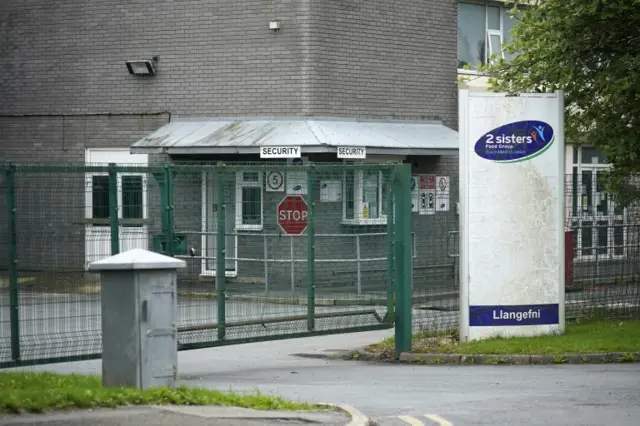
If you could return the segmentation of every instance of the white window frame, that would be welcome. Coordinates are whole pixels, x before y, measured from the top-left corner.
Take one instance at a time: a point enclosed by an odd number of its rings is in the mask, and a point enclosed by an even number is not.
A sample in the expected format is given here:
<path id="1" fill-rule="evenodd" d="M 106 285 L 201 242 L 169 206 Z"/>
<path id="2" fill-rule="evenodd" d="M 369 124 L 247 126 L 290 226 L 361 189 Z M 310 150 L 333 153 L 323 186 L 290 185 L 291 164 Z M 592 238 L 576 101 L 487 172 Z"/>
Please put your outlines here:
<path id="1" fill-rule="evenodd" d="M 477 1 L 458 1 L 458 8 L 461 3 L 470 4 L 475 4 L 480 6 L 484 6 L 485 12 L 485 41 L 484 60 L 485 64 L 489 62 L 489 58 L 493 52 L 489 53 L 492 49 L 490 39 L 491 35 L 499 35 L 501 48 L 500 51 L 500 55 L 504 60 L 505 56 L 502 46 L 504 43 L 504 29 L 505 27 L 504 22 L 505 16 L 503 12 L 510 9 L 501 4 L 487 3 L 481 3 Z M 500 29 L 498 30 L 488 28 L 489 15 L 488 10 L 489 7 L 498 7 L 500 10 Z M 481 72 L 473 69 L 467 70 L 468 69 L 458 68 L 458 74 L 477 75 L 481 74 Z M 457 23 L 459 26 L 459 13 L 458 11 Z M 460 61 L 458 57 L 456 61 Z"/>
<path id="2" fill-rule="evenodd" d="M 346 218 L 347 204 L 347 185 L 353 184 L 354 204 L 353 210 L 355 216 L 357 212 L 362 212 L 364 204 L 362 200 L 364 189 L 364 175 L 363 170 L 354 170 L 354 181 L 351 183 L 347 182 L 347 172 L 343 170 L 342 185 L 342 219 L 341 223 L 344 225 L 387 225 L 387 214 L 380 214 L 378 218 Z M 374 156 L 374 158 L 354 161 L 355 160 L 343 160 L 344 164 L 350 163 L 353 164 L 369 164 L 393 162 L 402 163 L 405 157 L 391 156 Z M 382 171 L 379 171 L 377 188 L 378 196 L 378 211 L 381 213 L 386 206 L 383 206 L 383 187 L 384 175 Z"/>
<path id="3" fill-rule="evenodd" d="M 119 236 L 120 250 L 124 251 L 134 248 L 148 248 L 149 227 L 144 222 L 149 216 L 148 182 L 146 173 L 117 172 L 117 194 L 118 218 L 122 220 L 123 212 L 123 193 L 122 176 L 142 176 L 142 222 L 140 226 L 129 227 L 119 226 Z M 85 164 L 106 166 L 110 163 L 114 163 L 120 166 L 148 166 L 148 154 L 131 154 L 128 148 L 86 148 L 85 153 Z M 90 263 L 97 260 L 96 255 L 108 255 L 110 251 L 110 230 L 109 225 L 101 226 L 95 226 L 89 224 L 85 226 L 85 270 L 88 270 Z M 85 218 L 91 219 L 93 215 L 93 176 L 108 176 L 108 173 L 85 173 Z M 97 161 L 97 157 L 103 159 Z"/>
<path id="4" fill-rule="evenodd" d="M 214 259 L 209 259 L 203 258 L 201 264 L 201 276 L 214 277 L 217 275 L 216 269 L 208 269 L 208 260 L 214 260 L 215 261 L 215 250 L 209 250 L 208 242 L 207 225 L 208 221 L 216 221 L 216 213 L 213 207 L 214 196 L 213 195 L 215 190 L 214 185 L 215 174 L 211 172 L 205 172 L 203 171 L 201 175 L 201 228 L 202 232 L 201 241 L 201 252 L 203 256 L 210 256 Z M 232 257 L 234 258 L 234 270 L 229 270 L 225 269 L 225 277 L 234 278 L 238 276 L 238 235 L 232 237 L 234 240 Z M 215 243 L 211 244 L 215 247 Z"/>
<path id="5" fill-rule="evenodd" d="M 265 194 L 264 187 L 264 173 L 261 171 L 245 170 L 236 172 L 236 230 L 253 231 L 261 231 L 264 227 L 264 198 Z M 260 224 L 246 224 L 242 223 L 242 209 L 244 201 L 242 198 L 242 189 L 247 187 L 254 188 L 260 188 L 261 193 L 260 200 Z M 252 181 L 244 182 L 243 172 L 258 173 L 258 181 L 256 182 Z"/>
<path id="6" fill-rule="evenodd" d="M 503 39 L 502 18 L 500 21 L 501 30 L 496 30 L 486 29 L 486 37 L 485 44 L 486 42 L 485 55 L 485 62 L 488 63 L 492 55 L 493 55 L 491 39 L 492 36 L 498 36 L 500 40 L 500 46 L 504 45 L 503 44 Z M 500 49 L 499 56 L 503 59 L 505 58 L 504 51 L 501 47 Z"/>
<path id="7" fill-rule="evenodd" d="M 569 210 L 571 217 L 571 222 L 570 229 L 573 229 L 574 224 L 580 225 L 575 234 L 575 256 L 574 261 L 579 262 L 588 262 L 597 260 L 608 260 L 623 259 L 627 257 L 627 246 L 628 242 L 627 227 L 627 209 L 625 208 L 620 216 L 615 214 L 615 205 L 613 201 L 609 199 L 609 213 L 605 215 L 595 212 L 591 214 L 584 214 L 580 208 L 581 201 L 583 196 L 582 189 L 582 173 L 584 169 L 592 172 L 592 184 L 591 205 L 597 206 L 596 181 L 598 172 L 606 170 L 610 168 L 612 164 L 606 163 L 582 163 L 583 146 L 576 147 L 577 157 L 575 162 L 571 159 L 571 171 L 575 166 L 576 170 L 578 183 L 577 188 L 571 188 L 578 191 L 577 198 L 578 206 L 577 215 L 573 216 L 573 205 Z M 582 228 L 580 228 L 583 222 L 592 222 L 592 254 L 583 254 L 582 240 L 583 240 Z M 598 222 L 607 221 L 607 254 L 596 254 L 598 249 Z M 614 229 L 616 222 L 622 220 L 623 234 L 623 247 L 622 254 L 614 254 Z M 573 147 L 567 148 L 567 153 L 573 157 Z"/>

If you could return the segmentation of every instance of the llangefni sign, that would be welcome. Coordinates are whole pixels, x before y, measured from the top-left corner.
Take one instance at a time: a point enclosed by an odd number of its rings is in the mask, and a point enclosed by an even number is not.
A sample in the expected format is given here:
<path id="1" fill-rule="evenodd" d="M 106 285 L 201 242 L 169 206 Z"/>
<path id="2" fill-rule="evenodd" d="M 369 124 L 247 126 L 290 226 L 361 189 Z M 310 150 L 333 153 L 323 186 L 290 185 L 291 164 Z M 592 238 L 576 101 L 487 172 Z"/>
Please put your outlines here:
<path id="1" fill-rule="evenodd" d="M 510 326 L 541 325 L 558 324 L 559 320 L 559 304 L 537 304 L 539 305 L 491 306 L 469 306 L 469 325 L 477 327 L 492 326 Z"/>

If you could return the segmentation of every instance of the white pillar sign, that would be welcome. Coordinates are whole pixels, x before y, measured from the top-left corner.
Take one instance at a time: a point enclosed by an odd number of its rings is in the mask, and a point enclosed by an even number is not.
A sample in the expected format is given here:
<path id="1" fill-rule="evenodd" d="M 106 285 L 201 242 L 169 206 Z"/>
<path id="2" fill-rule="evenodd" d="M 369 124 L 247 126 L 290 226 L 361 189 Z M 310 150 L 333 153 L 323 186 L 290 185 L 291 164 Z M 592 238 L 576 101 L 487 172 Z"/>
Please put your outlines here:
<path id="1" fill-rule="evenodd" d="M 500 336 L 507 337 L 557 333 L 564 331 L 564 106 L 562 91 L 548 94 L 524 94 L 514 98 L 495 93 L 461 90 L 459 98 L 460 179 L 460 338 L 464 341 Z"/>

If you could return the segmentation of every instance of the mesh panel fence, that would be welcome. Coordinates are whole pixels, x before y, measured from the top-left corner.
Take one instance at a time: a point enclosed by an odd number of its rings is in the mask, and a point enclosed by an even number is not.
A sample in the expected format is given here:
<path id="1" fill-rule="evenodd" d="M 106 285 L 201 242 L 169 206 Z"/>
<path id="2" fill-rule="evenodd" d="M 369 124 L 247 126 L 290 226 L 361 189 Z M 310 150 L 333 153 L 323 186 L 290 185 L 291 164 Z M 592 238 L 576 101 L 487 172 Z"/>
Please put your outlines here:
<path id="1" fill-rule="evenodd" d="M 220 294 L 217 288 L 217 243 L 220 215 L 224 223 L 225 270 L 224 333 L 225 339 L 252 339 L 314 330 L 318 332 L 380 325 L 387 310 L 388 263 L 387 224 L 386 214 L 391 168 L 377 167 L 366 170 L 345 170 L 339 166 L 317 166 L 312 169 L 284 164 L 269 168 L 250 164 L 237 165 L 223 169 L 180 167 L 174 177 L 175 218 L 176 234 L 185 236 L 187 253 L 179 256 L 189 264 L 180 281 L 183 298 L 191 301 L 180 309 L 183 320 L 181 343 L 188 344 L 221 337 L 219 328 Z M 309 258 L 310 223 L 314 223 L 313 262 Z M 311 261 L 314 266 L 313 277 L 308 273 Z"/>
<path id="2" fill-rule="evenodd" d="M 566 313 L 567 317 L 578 318 L 595 315 L 610 318 L 621 319 L 638 316 L 640 311 L 640 211 L 637 202 L 627 206 L 621 205 L 605 191 L 604 181 L 600 178 L 602 169 L 591 167 L 584 167 L 580 173 L 576 170 L 566 177 L 565 185 L 566 191 L 566 237 Z M 637 191 L 637 178 L 630 177 L 630 191 Z"/>
<path id="3" fill-rule="evenodd" d="M 576 170 L 565 176 L 565 303 L 567 319 L 598 317 L 613 319 L 637 318 L 640 313 L 640 209 L 637 202 L 623 208 L 604 189 L 603 181 L 598 178 L 598 169 L 589 169 L 579 174 Z M 414 294 L 413 330 L 420 331 L 456 330 L 459 325 L 459 277 L 458 216 L 454 206 L 458 196 L 457 158 L 452 158 L 450 162 L 440 162 L 441 169 L 428 169 L 426 174 L 414 173 L 418 188 L 420 180 L 430 182 L 450 173 L 450 193 L 440 190 L 436 183 L 435 195 L 436 211 L 413 207 L 413 230 L 416 240 L 413 270 Z M 414 199 L 422 204 L 421 193 L 428 197 L 434 184 L 430 183 L 422 189 L 414 191 Z M 629 190 L 636 193 L 638 178 L 632 175 Z M 439 212 L 437 207 L 444 206 L 451 210 Z"/>
<path id="4" fill-rule="evenodd" d="M 459 198 L 458 167 L 458 156 L 444 156 L 431 163 L 420 164 L 414 168 L 412 179 L 415 183 L 412 192 L 412 222 L 414 238 L 413 291 L 414 308 L 413 317 L 413 331 L 431 331 L 458 327 L 459 296 L 458 221 L 457 203 Z"/>
<path id="5" fill-rule="evenodd" d="M 111 253 L 110 199 L 116 196 L 119 218 L 118 247 L 121 252 L 138 247 L 149 248 L 149 237 L 155 223 L 159 221 L 158 206 L 150 203 L 158 192 L 157 185 L 144 170 L 117 173 L 111 181 L 107 168 L 95 166 L 51 169 L 25 166 L 17 168 L 14 181 L 16 218 L 16 256 L 18 264 L 20 352 L 22 361 L 71 357 L 95 356 L 101 352 L 101 317 L 99 276 L 89 272 L 87 267 L 91 262 L 108 257 Z M 10 354 L 3 350 L 2 362 Z"/>
<path id="6" fill-rule="evenodd" d="M 324 332 L 391 327 L 393 319 L 395 235 L 388 213 L 395 211 L 391 187 L 394 166 L 317 165 L 305 168 L 284 163 L 267 166 L 255 164 L 214 165 L 120 165 L 113 169 L 103 165 L 61 166 L 17 166 L 11 182 L 12 200 L 5 173 L 0 181 L 0 223 L 0 364 L 12 361 L 12 325 L 19 325 L 19 347 L 22 362 L 99 356 L 101 352 L 101 321 L 99 276 L 88 271 L 89 263 L 110 256 L 114 245 L 120 252 L 139 247 L 179 257 L 188 263 L 178 278 L 179 341 L 182 349 L 211 346 L 227 341 L 247 341 Z M 640 224 L 637 205 L 621 208 L 601 188 L 592 174 L 568 175 L 566 182 L 566 311 L 569 318 L 599 314 L 616 319 L 639 315 Z M 454 330 L 458 325 L 459 293 L 457 157 L 441 157 L 437 162 L 413 165 L 411 196 L 411 246 L 413 267 L 413 331 Z M 10 205 L 15 208 L 17 279 L 11 282 Z M 13 310 L 10 289 L 18 296 Z M 218 277 L 217 269 L 224 270 L 224 281 Z M 18 321 L 11 321 L 11 312 L 16 312 Z"/>
<path id="7" fill-rule="evenodd" d="M 6 175 L 3 173 L 0 177 L 0 362 L 11 359 L 11 331 L 9 289 L 10 291 L 10 282 L 8 274 L 8 258 L 9 240 L 7 232 L 8 228 L 8 215 L 7 194 Z"/>
<path id="8" fill-rule="evenodd" d="M 0 339 L 0 364 L 12 361 L 12 342 L 19 341 L 21 363 L 98 357 L 101 352 L 101 307 L 99 276 L 87 269 L 92 262 L 108 257 L 112 252 L 143 248 L 185 259 L 188 267 L 178 273 L 178 339 L 182 349 L 219 345 L 221 340 L 242 341 L 333 331 L 391 327 L 385 317 L 391 296 L 390 242 L 386 214 L 390 200 L 391 167 L 373 166 L 364 169 L 334 165 L 305 168 L 282 164 L 270 169 L 253 165 L 239 165 L 222 168 L 213 166 L 121 165 L 87 165 L 77 166 L 25 165 L 16 167 L 12 183 L 16 236 L 17 283 L 19 339 L 12 339 L 9 294 L 8 209 L 2 212 L 3 271 L 0 292 L 2 335 Z M 224 282 L 218 277 L 217 269 L 224 269 Z M 9 194 L 3 186 L 2 198 Z"/>

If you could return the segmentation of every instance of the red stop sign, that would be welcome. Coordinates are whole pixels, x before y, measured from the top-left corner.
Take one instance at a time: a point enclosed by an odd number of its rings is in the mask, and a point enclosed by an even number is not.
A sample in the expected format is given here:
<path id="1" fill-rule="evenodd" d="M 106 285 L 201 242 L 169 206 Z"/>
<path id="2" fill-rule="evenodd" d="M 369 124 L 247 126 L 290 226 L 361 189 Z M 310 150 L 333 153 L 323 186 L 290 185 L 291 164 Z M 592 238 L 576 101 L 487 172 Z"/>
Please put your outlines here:
<path id="1" fill-rule="evenodd" d="M 284 197 L 282 201 L 278 204 L 277 209 L 278 224 L 286 234 L 295 235 L 301 235 L 305 230 L 308 223 L 308 205 L 302 196 L 298 195 L 290 195 Z"/>

